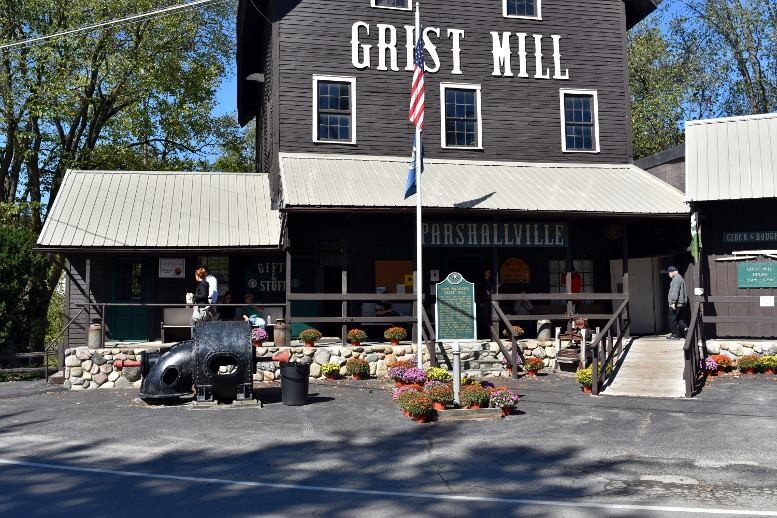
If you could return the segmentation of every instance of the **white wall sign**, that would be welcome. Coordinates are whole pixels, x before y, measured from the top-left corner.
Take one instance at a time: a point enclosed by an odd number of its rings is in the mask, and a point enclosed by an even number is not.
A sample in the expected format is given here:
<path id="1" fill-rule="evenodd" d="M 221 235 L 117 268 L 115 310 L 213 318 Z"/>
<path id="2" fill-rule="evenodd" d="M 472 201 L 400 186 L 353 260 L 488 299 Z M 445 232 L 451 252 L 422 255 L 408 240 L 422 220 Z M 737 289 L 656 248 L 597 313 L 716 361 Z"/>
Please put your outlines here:
<path id="1" fill-rule="evenodd" d="M 760 307 L 775 307 L 775 296 L 760 296 Z"/>
<path id="2" fill-rule="evenodd" d="M 159 278 L 185 278 L 185 258 L 159 258 Z"/>
<path id="3" fill-rule="evenodd" d="M 491 31 L 493 67 L 492 76 L 542 79 L 569 80 L 569 69 L 562 67 L 561 35 L 550 35 L 549 41 L 541 34 L 502 32 Z M 359 69 L 375 68 L 382 71 L 399 71 L 397 46 L 404 40 L 405 53 L 405 71 L 413 71 L 413 52 L 415 40 L 415 26 L 403 25 L 405 38 L 398 36 L 396 27 L 388 24 L 378 24 L 374 27 L 363 21 L 356 21 L 352 26 L 351 40 L 352 66 Z M 455 75 L 463 74 L 462 69 L 463 43 L 466 39 L 465 30 L 449 28 L 426 27 L 423 31 L 424 45 L 426 53 L 425 72 L 435 73 L 440 70 L 440 50 L 437 45 L 447 45 L 452 58 L 452 68 L 448 72 Z M 530 69 L 529 56 L 533 56 L 534 68 Z M 515 74 L 513 65 L 517 66 Z"/>

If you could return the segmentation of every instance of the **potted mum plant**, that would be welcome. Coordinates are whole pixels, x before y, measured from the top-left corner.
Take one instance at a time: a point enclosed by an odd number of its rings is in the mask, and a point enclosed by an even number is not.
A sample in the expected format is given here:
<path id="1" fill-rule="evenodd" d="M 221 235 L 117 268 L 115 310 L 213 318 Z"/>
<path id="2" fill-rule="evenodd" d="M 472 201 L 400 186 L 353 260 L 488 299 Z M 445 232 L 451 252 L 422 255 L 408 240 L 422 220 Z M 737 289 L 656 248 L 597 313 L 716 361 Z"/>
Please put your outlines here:
<path id="1" fill-rule="evenodd" d="M 402 380 L 405 384 L 422 386 L 426 383 L 427 379 L 425 371 L 416 367 L 410 367 L 405 370 L 402 377 Z"/>
<path id="2" fill-rule="evenodd" d="M 306 329 L 300 332 L 299 337 L 305 344 L 305 346 L 312 347 L 315 343 L 318 340 L 322 337 L 322 333 L 316 329 L 310 328 L 312 329 Z"/>
<path id="3" fill-rule="evenodd" d="M 389 328 L 384 331 L 384 338 L 391 341 L 391 345 L 398 345 L 400 340 L 404 340 L 407 336 L 407 331 L 402 327 L 394 326 Z"/>
<path id="4" fill-rule="evenodd" d="M 263 327 L 256 327 L 251 329 L 251 338 L 253 346 L 261 347 L 264 341 L 268 339 L 268 335 L 266 331 Z"/>
<path id="5" fill-rule="evenodd" d="M 321 366 L 321 372 L 327 380 L 334 380 L 338 378 L 340 371 L 340 366 L 335 363 L 327 363 Z"/>
<path id="6" fill-rule="evenodd" d="M 492 390 L 490 394 L 490 406 L 496 408 L 500 408 L 504 417 L 511 414 L 513 409 L 520 399 L 520 397 L 515 393 L 506 388 L 497 388 L 499 389 Z"/>
<path id="7" fill-rule="evenodd" d="M 540 370 L 544 368 L 544 363 L 542 359 L 535 357 L 527 357 L 523 365 L 523 368 L 526 372 L 528 376 L 535 376 Z"/>
<path id="8" fill-rule="evenodd" d="M 582 385 L 581 390 L 586 393 L 592 393 L 592 388 L 593 374 L 592 367 L 588 367 L 576 370 L 576 381 Z"/>
<path id="9" fill-rule="evenodd" d="M 478 384 L 479 385 L 467 385 L 462 387 L 460 395 L 461 405 L 466 408 L 473 409 L 477 409 L 488 406 L 490 395 L 487 389 Z"/>
<path id="10" fill-rule="evenodd" d="M 706 357 L 703 364 L 704 366 L 704 370 L 705 374 L 711 375 L 713 376 L 717 376 L 718 370 L 718 365 L 716 361 L 711 357 Z"/>
<path id="11" fill-rule="evenodd" d="M 361 342 L 365 341 L 367 338 L 367 333 L 360 329 L 356 328 L 348 331 L 346 335 L 346 340 L 350 343 L 355 347 L 359 346 Z"/>
<path id="12" fill-rule="evenodd" d="M 395 401 L 399 401 L 403 394 L 410 392 L 420 392 L 417 388 L 413 386 L 404 385 L 400 387 L 396 387 L 393 389 L 392 398 Z"/>
<path id="13" fill-rule="evenodd" d="M 396 387 L 400 387 L 404 385 L 403 377 L 405 372 L 409 367 L 401 365 L 396 365 L 388 369 L 388 375 L 395 383 Z"/>
<path id="14" fill-rule="evenodd" d="M 401 395 L 398 401 L 403 411 L 417 422 L 422 423 L 427 422 L 429 417 L 433 412 L 433 401 L 425 394 L 415 391 L 409 391 Z"/>
<path id="15" fill-rule="evenodd" d="M 513 325 L 512 328 L 513 333 L 516 335 L 516 338 L 521 336 L 524 334 L 524 330 L 519 326 L 517 325 Z M 503 336 L 507 337 L 511 336 L 507 329 L 503 329 Z"/>
<path id="16" fill-rule="evenodd" d="M 367 379 L 370 374 L 370 369 L 369 364 L 366 360 L 359 358 L 349 358 L 346 363 L 346 371 L 353 379 L 358 380 Z"/>
<path id="17" fill-rule="evenodd" d="M 760 364 L 766 374 L 774 375 L 777 370 L 777 356 L 772 355 L 768 355 L 761 358 Z"/>
<path id="18" fill-rule="evenodd" d="M 760 356 L 753 354 L 743 356 L 738 360 L 737 365 L 740 371 L 740 372 L 751 375 L 756 373 L 760 363 Z"/>
<path id="19" fill-rule="evenodd" d="M 427 380 L 437 381 L 446 383 L 452 381 L 452 377 L 451 373 L 446 370 L 442 368 L 436 367 L 432 367 L 426 370 L 426 374 Z"/>
<path id="20" fill-rule="evenodd" d="M 724 372 L 729 370 L 733 367 L 733 362 L 728 356 L 720 354 L 709 356 L 718 364 L 718 372 Z"/>
<path id="21" fill-rule="evenodd" d="M 449 384 L 433 380 L 427 382 L 424 386 L 424 392 L 433 402 L 434 409 L 438 411 L 444 410 L 448 406 L 453 405 L 454 401 L 454 396 L 452 388 Z"/>

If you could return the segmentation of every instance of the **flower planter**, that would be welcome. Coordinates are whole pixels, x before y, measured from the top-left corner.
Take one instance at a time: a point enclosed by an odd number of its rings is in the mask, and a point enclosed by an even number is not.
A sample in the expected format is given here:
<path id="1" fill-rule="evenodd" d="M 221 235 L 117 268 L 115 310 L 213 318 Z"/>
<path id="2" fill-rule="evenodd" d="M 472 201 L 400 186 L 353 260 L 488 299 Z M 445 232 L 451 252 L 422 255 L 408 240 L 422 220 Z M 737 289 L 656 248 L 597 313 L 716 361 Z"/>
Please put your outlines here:
<path id="1" fill-rule="evenodd" d="M 525 372 L 528 377 L 534 377 L 536 376 L 538 371 L 536 370 L 529 370 Z"/>
<path id="2" fill-rule="evenodd" d="M 592 393 L 592 387 L 590 386 L 581 386 L 581 391 L 585 393 Z"/>
<path id="3" fill-rule="evenodd" d="M 399 345 L 399 340 L 393 339 L 390 342 L 391 345 L 394 346 Z"/>
<path id="4" fill-rule="evenodd" d="M 752 375 L 756 374 L 756 369 L 754 368 L 748 368 L 744 369 L 743 373 L 747 375 Z"/>
<path id="5" fill-rule="evenodd" d="M 314 347 L 315 343 L 314 341 L 304 341 L 305 347 Z"/>
<path id="6" fill-rule="evenodd" d="M 768 368 L 765 370 L 765 374 L 772 375 L 776 374 L 775 373 L 775 370 L 770 368 Z"/>
<path id="7" fill-rule="evenodd" d="M 405 384 L 403 381 L 399 380 L 394 380 L 395 386 L 396 388 L 401 387 L 405 385 Z"/>
<path id="8" fill-rule="evenodd" d="M 445 404 L 438 402 L 434 402 L 433 405 L 434 410 L 439 411 L 444 411 L 446 408 Z"/>
<path id="9" fill-rule="evenodd" d="M 726 367 L 721 365 L 719 365 L 717 369 L 717 372 L 720 373 L 724 373 L 726 371 Z"/>
<path id="10" fill-rule="evenodd" d="M 717 376 L 719 371 L 717 370 L 713 370 L 711 371 L 707 371 L 705 372 L 711 376 Z"/>
<path id="11" fill-rule="evenodd" d="M 471 405 L 466 407 L 468 409 L 479 409 L 482 407 L 479 405 Z"/>
<path id="12" fill-rule="evenodd" d="M 428 422 L 429 416 L 430 415 L 425 414 L 424 415 L 412 416 L 410 417 L 417 423 L 424 423 Z"/>
<path id="13" fill-rule="evenodd" d="M 365 378 L 360 374 L 353 374 L 352 377 L 353 380 L 362 380 Z"/>
<path id="14" fill-rule="evenodd" d="M 253 341 L 253 345 L 256 347 L 262 347 L 263 345 L 263 341 L 260 341 L 256 340 L 258 341 Z"/>
<path id="15" fill-rule="evenodd" d="M 330 380 L 335 380 L 338 378 L 334 375 L 325 375 L 325 379 Z"/>
<path id="16" fill-rule="evenodd" d="M 361 342 L 351 342 L 351 345 L 354 347 L 359 347 Z"/>
<path id="17" fill-rule="evenodd" d="M 502 416 L 505 417 L 511 415 L 512 413 L 513 408 L 511 407 L 502 407 L 501 410 Z"/>

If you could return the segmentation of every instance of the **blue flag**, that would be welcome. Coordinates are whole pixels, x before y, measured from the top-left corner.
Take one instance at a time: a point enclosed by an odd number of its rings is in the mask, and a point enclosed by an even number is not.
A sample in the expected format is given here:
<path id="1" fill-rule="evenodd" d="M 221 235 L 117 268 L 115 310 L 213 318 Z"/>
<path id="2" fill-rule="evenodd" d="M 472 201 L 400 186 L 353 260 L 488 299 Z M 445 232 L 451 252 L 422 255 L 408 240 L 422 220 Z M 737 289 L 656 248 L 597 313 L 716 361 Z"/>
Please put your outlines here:
<path id="1" fill-rule="evenodd" d="M 405 200 L 416 193 L 416 154 L 419 150 L 414 138 L 414 142 L 412 156 L 405 187 Z M 421 141 L 420 150 L 421 173 L 424 169 L 423 158 L 423 146 Z"/>

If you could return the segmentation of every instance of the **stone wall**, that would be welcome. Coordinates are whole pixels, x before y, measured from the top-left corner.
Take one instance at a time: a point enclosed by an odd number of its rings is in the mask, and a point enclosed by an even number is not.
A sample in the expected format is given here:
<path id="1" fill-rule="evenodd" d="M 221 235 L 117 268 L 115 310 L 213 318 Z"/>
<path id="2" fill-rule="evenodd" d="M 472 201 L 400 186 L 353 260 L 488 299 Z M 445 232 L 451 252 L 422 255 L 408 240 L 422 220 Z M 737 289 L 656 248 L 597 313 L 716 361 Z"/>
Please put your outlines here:
<path id="1" fill-rule="evenodd" d="M 769 340 L 754 340 L 750 339 L 730 340 L 717 339 L 713 340 L 707 340 L 706 344 L 709 354 L 723 354 L 735 360 L 742 356 L 754 354 L 762 356 L 767 355 L 777 355 L 777 341 Z"/>
<path id="2" fill-rule="evenodd" d="M 139 361 L 141 352 L 158 352 L 160 348 L 116 348 L 90 349 L 84 347 L 65 350 L 65 388 L 73 390 L 140 387 L 141 372 L 139 366 L 127 366 L 123 363 Z"/>

